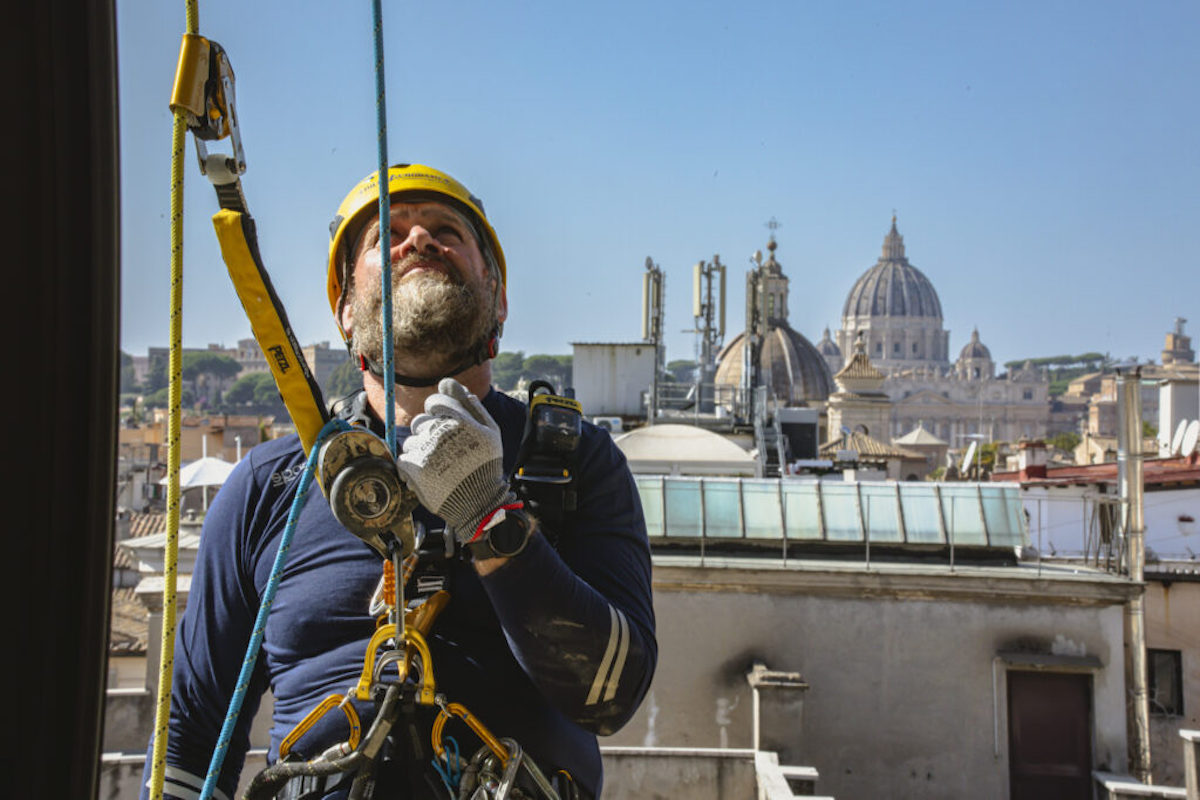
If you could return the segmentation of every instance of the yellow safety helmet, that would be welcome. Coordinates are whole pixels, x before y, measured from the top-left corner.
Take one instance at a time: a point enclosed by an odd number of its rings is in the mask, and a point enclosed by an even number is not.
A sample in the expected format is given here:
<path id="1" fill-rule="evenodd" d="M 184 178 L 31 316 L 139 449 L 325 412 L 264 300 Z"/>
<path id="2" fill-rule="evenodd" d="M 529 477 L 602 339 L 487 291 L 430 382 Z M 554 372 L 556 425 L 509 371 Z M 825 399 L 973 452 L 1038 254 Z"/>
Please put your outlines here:
<path id="1" fill-rule="evenodd" d="M 428 166 L 416 164 L 397 164 L 387 170 L 389 195 L 395 200 L 411 202 L 430 201 L 446 203 L 464 214 L 474 227 L 481 250 L 490 250 L 498 268 L 502 285 L 506 285 L 506 263 L 498 237 L 486 217 L 481 201 L 450 175 Z M 363 223 L 378 213 L 379 190 L 378 171 L 367 176 L 352 189 L 341 203 L 331 224 L 327 284 L 328 298 L 336 320 L 345 283 L 345 272 L 357 234 Z"/>

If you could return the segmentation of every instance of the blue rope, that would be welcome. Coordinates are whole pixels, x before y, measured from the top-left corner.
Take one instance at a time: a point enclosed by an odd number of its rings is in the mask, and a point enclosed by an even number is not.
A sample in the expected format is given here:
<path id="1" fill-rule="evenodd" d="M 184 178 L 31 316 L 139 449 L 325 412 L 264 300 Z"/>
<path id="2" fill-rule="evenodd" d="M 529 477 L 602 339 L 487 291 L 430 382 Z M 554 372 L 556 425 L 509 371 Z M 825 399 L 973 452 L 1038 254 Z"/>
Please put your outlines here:
<path id="1" fill-rule="evenodd" d="M 431 758 L 431 763 L 449 790 L 453 793 L 457 791 L 461 780 L 461 766 L 458 743 L 453 737 L 448 736 L 443 738 L 448 745 L 447 751 L 453 750 L 453 754 L 446 752 L 446 763 L 444 767 L 437 757 Z"/>
<path id="2" fill-rule="evenodd" d="M 373 0 L 377 130 L 378 152 L 380 240 L 381 256 L 382 327 L 383 333 L 383 372 L 386 407 L 385 416 L 385 440 L 391 453 L 397 456 L 394 398 L 394 345 L 392 331 L 392 267 L 390 257 L 390 204 L 388 173 L 386 104 L 382 15 L 381 0 Z"/>
<path id="3" fill-rule="evenodd" d="M 266 623 L 270 612 L 300 513 L 305 503 L 312 481 L 321 444 L 325 438 L 336 432 L 349 429 L 349 423 L 336 417 L 323 427 L 310 451 L 306 467 L 299 482 L 296 495 L 291 506 L 287 523 L 279 544 L 272 570 L 260 604 L 253 633 L 245 655 L 234 693 L 231 700 L 200 796 L 200 800 L 210 800 L 215 789 L 242 705 L 265 634 Z"/>
<path id="4" fill-rule="evenodd" d="M 238 680 L 199 800 L 208 800 L 212 797 L 265 634 L 266 623 L 298 519 L 310 488 L 321 441 L 331 433 L 350 428 L 344 420 L 334 419 L 325 425 L 310 451 L 308 461 L 293 502 L 268 583 L 261 602 L 253 634 L 244 659 Z M 387 135 L 381 0 L 373 0 L 374 36 L 376 62 L 379 198 L 383 343 L 386 443 L 394 456 L 397 452 L 395 425 L 394 346 L 392 330 L 392 268 L 390 256 L 390 197 L 388 191 Z"/>

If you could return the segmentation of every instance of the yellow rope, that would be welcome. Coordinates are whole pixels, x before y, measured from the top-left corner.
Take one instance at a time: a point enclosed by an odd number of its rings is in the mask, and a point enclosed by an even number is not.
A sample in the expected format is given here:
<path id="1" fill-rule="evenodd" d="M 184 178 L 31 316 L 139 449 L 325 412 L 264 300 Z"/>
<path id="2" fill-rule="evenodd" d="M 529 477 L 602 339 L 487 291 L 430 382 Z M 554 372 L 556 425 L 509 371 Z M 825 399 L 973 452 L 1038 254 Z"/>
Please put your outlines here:
<path id="1" fill-rule="evenodd" d="M 177 600 L 176 595 L 180 493 L 180 446 L 182 387 L 181 365 L 183 258 L 183 167 L 187 129 L 186 111 L 175 111 L 172 133 L 171 191 L 171 226 L 169 354 L 167 499 L 164 562 L 163 611 L 154 740 L 149 796 L 154 800 L 162 799 L 165 773 L 175 641 Z M 185 33 L 196 34 L 198 30 L 197 0 L 185 0 Z"/>

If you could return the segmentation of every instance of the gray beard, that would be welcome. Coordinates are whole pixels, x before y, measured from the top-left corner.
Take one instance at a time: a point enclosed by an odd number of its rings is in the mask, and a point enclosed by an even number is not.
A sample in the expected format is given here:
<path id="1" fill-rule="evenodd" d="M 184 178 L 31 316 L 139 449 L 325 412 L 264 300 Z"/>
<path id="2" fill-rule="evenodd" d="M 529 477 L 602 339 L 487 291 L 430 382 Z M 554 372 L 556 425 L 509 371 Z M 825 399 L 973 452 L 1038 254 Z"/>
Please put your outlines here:
<path id="1" fill-rule="evenodd" d="M 436 273 L 426 273 L 393 280 L 392 329 L 395 355 L 407 361 L 420 360 L 424 366 L 419 377 L 432 377 L 457 368 L 475 355 L 495 326 L 495 313 L 484 294 L 468 283 L 458 283 L 447 276 Z M 355 291 L 352 301 L 354 321 L 353 345 L 356 353 L 379 364 L 383 363 L 382 299 L 378 291 Z"/>

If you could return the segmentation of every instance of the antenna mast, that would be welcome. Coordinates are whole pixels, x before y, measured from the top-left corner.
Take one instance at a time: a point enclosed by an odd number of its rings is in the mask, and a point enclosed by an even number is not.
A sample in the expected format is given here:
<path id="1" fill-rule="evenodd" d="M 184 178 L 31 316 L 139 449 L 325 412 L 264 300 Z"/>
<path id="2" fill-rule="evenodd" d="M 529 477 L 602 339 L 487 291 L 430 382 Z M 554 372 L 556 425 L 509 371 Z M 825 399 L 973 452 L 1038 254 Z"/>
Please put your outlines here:
<path id="1" fill-rule="evenodd" d="M 696 325 L 695 332 L 701 334 L 701 345 L 700 362 L 696 371 L 696 389 L 697 409 L 699 413 L 714 413 L 714 399 L 713 395 L 716 367 L 716 358 L 724 338 L 725 328 L 726 266 L 721 263 L 719 254 L 715 254 L 710 262 L 698 261 L 693 270 L 693 315 Z M 717 284 L 717 295 L 714 299 L 714 278 Z"/>
<path id="2" fill-rule="evenodd" d="M 658 392 L 659 374 L 662 368 L 663 298 L 665 291 L 665 278 L 661 269 L 649 255 L 644 262 L 646 270 L 643 276 L 642 339 L 653 345 L 654 351 L 653 360 L 654 364 L 647 413 L 647 424 L 654 424 L 659 403 Z"/>

